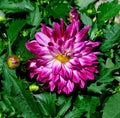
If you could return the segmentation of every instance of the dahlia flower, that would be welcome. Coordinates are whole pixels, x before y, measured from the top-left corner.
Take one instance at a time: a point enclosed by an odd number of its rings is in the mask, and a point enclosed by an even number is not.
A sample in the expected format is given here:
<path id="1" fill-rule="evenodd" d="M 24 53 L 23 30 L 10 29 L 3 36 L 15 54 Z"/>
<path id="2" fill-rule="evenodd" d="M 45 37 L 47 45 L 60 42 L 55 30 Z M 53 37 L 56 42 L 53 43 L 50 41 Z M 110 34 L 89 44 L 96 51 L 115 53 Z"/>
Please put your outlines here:
<path id="1" fill-rule="evenodd" d="M 73 19 L 71 23 L 66 28 L 65 30 L 64 26 L 64 22 L 61 18 L 59 23 L 54 23 L 53 29 L 43 24 L 41 26 L 41 31 L 35 33 L 35 40 L 30 41 L 26 43 L 26 48 L 32 53 L 36 55 L 36 57 L 32 59 L 28 60 L 28 64 L 27 68 L 30 72 L 30 76 L 31 78 L 36 77 L 36 80 L 42 83 L 43 83 L 43 87 L 45 87 L 45 89 L 50 89 L 50 91 L 57 91 L 58 94 L 63 93 L 68 94 L 74 91 L 74 89 L 78 88 L 84 88 L 85 86 L 85 82 L 88 80 L 94 80 L 94 74 L 98 72 L 97 67 L 98 61 L 96 55 L 100 52 L 94 51 L 95 47 L 99 45 L 99 42 L 93 42 L 89 40 L 87 40 L 86 35 L 90 28 L 90 26 L 84 26 L 84 28 L 80 30 L 79 29 L 80 20 L 77 20 Z"/>
<path id="2" fill-rule="evenodd" d="M 80 19 L 80 17 L 79 13 L 78 13 L 76 8 L 72 8 L 69 13 L 69 18 L 68 19 L 71 23 L 73 19 L 78 20 Z"/>

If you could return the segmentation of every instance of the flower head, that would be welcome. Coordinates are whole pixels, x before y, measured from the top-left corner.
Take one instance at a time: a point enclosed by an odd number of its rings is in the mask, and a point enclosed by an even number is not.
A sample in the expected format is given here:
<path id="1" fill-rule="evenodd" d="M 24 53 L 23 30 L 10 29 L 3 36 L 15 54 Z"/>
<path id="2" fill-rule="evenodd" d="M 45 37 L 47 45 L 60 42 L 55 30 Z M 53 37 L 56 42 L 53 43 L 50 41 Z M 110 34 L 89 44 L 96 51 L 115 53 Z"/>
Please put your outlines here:
<path id="1" fill-rule="evenodd" d="M 80 19 L 80 17 L 79 13 L 78 13 L 76 8 L 72 8 L 69 13 L 69 18 L 68 19 L 71 23 L 73 19 L 78 20 Z"/>
<path id="2" fill-rule="evenodd" d="M 39 81 L 43 83 L 45 88 L 50 88 L 50 92 L 55 90 L 59 94 L 62 92 L 68 94 L 72 92 L 76 87 L 84 88 L 85 86 L 85 82 L 88 80 L 94 80 L 94 73 L 98 73 L 98 71 L 96 68 L 98 63 L 96 55 L 100 52 L 94 52 L 94 47 L 98 46 L 100 42 L 91 42 L 89 39 L 88 41 L 86 35 L 90 28 L 90 26 L 84 26 L 84 28 L 80 30 L 79 31 L 79 27 L 80 21 L 78 20 L 73 19 L 71 23 L 66 28 L 65 30 L 64 26 L 64 22 L 61 18 L 59 23 L 54 23 L 54 25 L 53 29 L 46 26 L 46 25 L 42 24 L 42 26 L 41 31 L 36 33 L 35 36 L 35 40 L 30 41 L 26 43 L 26 48 L 32 53 L 36 55 L 36 58 L 28 60 L 28 65 L 27 69 L 30 70 L 30 77 L 33 78 L 36 74 L 37 76 L 37 81 Z"/>

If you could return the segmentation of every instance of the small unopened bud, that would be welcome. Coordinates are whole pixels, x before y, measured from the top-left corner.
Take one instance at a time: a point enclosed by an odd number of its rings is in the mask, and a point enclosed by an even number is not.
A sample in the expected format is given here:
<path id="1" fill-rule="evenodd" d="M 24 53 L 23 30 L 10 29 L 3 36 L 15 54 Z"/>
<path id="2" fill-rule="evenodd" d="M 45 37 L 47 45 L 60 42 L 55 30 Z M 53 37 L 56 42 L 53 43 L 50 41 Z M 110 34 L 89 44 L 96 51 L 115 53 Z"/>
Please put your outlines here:
<path id="1" fill-rule="evenodd" d="M 2 22 L 6 20 L 4 12 L 0 10 L 0 22 Z"/>
<path id="2" fill-rule="evenodd" d="M 9 56 L 7 58 L 7 64 L 10 69 L 13 69 L 19 66 L 20 64 L 20 60 L 17 56 L 13 55 Z"/>
<path id="3" fill-rule="evenodd" d="M 32 92 L 33 91 L 38 91 L 39 90 L 39 86 L 38 86 L 34 84 L 33 84 L 29 86 L 29 90 Z"/>
<path id="4" fill-rule="evenodd" d="M 0 118 L 2 118 L 2 113 L 0 111 Z"/>
<path id="5" fill-rule="evenodd" d="M 68 19 L 71 23 L 73 19 L 78 20 L 80 17 L 79 13 L 77 12 L 76 8 L 72 8 L 69 13 L 69 18 Z"/>
<path id="6" fill-rule="evenodd" d="M 92 14 L 93 12 L 93 10 L 92 9 L 88 9 L 87 12 L 88 14 Z"/>
<path id="7" fill-rule="evenodd" d="M 29 36 L 28 35 L 28 31 L 25 31 L 25 29 L 22 33 L 23 37 Z"/>
<path id="8" fill-rule="evenodd" d="M 4 18 L 6 17 L 0 16 L 0 17 L 0 22 L 7 20 Z"/>

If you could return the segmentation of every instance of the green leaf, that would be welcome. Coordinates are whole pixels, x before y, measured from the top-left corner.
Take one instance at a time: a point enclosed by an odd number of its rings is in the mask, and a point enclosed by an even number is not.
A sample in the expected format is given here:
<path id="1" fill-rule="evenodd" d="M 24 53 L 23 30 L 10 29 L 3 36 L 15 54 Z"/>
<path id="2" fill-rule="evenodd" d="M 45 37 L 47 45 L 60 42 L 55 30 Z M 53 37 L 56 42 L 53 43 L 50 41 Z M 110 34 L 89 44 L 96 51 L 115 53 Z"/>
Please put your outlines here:
<path id="1" fill-rule="evenodd" d="M 71 105 L 71 101 L 72 97 L 69 97 L 67 101 L 63 104 L 58 112 L 57 116 L 61 117 L 64 116 L 65 113 L 67 112 Z"/>
<path id="2" fill-rule="evenodd" d="M 104 37 L 107 39 L 104 39 L 104 40 L 101 46 L 100 45 L 100 50 L 103 52 L 109 51 L 109 50 L 117 44 L 119 44 L 115 41 L 120 40 L 118 38 L 120 35 L 120 25 L 118 24 L 113 24 L 115 25 L 111 26 L 111 28 L 107 30 L 104 30 Z"/>
<path id="3" fill-rule="evenodd" d="M 3 42 L 2 38 L 1 40 L 0 38 L 0 55 L 4 49 Z"/>
<path id="4" fill-rule="evenodd" d="M 35 33 L 36 28 L 39 26 L 40 26 L 40 24 L 43 18 L 42 17 L 42 13 L 40 11 L 38 6 L 36 5 L 33 11 L 29 13 L 29 16 L 27 18 L 27 23 L 33 26 L 34 26 L 34 27 L 30 29 L 30 37 L 33 38 Z"/>
<path id="5" fill-rule="evenodd" d="M 78 95 L 76 100 L 74 104 L 73 110 L 78 109 L 81 111 L 79 112 L 83 112 L 79 114 L 82 115 L 83 115 L 84 112 L 86 117 L 84 118 L 91 118 L 92 116 L 96 111 L 97 105 L 98 107 L 100 100 L 99 102 L 99 98 L 93 96 L 89 96 L 85 95 L 87 96 Z"/>
<path id="6" fill-rule="evenodd" d="M 69 100 L 64 96 L 62 95 L 58 97 L 57 101 L 56 105 L 57 103 L 57 106 L 63 106 L 63 104 L 67 101 Z"/>
<path id="7" fill-rule="evenodd" d="M 11 46 L 17 38 L 18 35 L 21 30 L 25 24 L 27 22 L 24 20 L 19 19 L 17 20 L 13 20 L 8 29 L 7 30 L 8 39 L 9 39 Z"/>
<path id="8" fill-rule="evenodd" d="M 14 44 L 16 45 L 13 45 L 15 50 L 13 50 L 13 53 L 20 56 L 21 61 L 26 61 L 31 58 L 34 58 L 36 56 L 34 55 L 26 49 L 25 44 L 28 40 L 28 37 L 18 37 Z"/>
<path id="9" fill-rule="evenodd" d="M 109 97 L 109 99 L 107 100 L 103 109 L 103 114 L 102 118 L 120 118 L 120 93 L 117 93 Z"/>
<path id="10" fill-rule="evenodd" d="M 65 116 L 64 118 L 80 118 L 80 117 L 83 113 L 85 110 L 84 109 L 76 108 L 78 109 L 73 109 L 73 110 L 68 112 Z"/>
<path id="11" fill-rule="evenodd" d="M 96 32 L 97 31 L 98 31 L 97 27 L 97 23 L 95 22 L 94 21 L 88 33 L 90 34 L 90 39 L 93 40 L 97 37 Z"/>
<path id="12" fill-rule="evenodd" d="M 26 90 L 27 85 L 21 79 L 17 78 L 15 74 L 15 70 L 11 70 L 5 65 L 4 64 L 3 75 L 3 79 L 4 77 L 3 83 L 2 81 L 4 93 L 6 93 L 7 97 L 8 97 L 12 104 L 11 104 L 15 109 L 17 112 L 21 114 L 21 117 L 28 118 L 36 118 L 41 117 L 40 111 L 39 111 L 37 102 L 35 100 L 30 92 L 31 91 Z"/>
<path id="13" fill-rule="evenodd" d="M 104 21 L 109 19 L 117 15 L 120 9 L 120 5 L 118 5 L 118 1 L 116 0 L 112 1 L 114 2 L 107 2 L 103 4 L 100 5 L 98 9 L 98 22 L 100 23 L 104 23 Z"/>
<path id="14" fill-rule="evenodd" d="M 38 6 L 36 5 L 33 11 L 29 13 L 29 15 L 27 19 L 28 20 L 28 24 L 35 26 L 39 26 L 41 21 L 42 21 L 42 15 L 40 11 Z"/>
<path id="15" fill-rule="evenodd" d="M 67 15 L 68 17 L 69 8 L 68 4 L 64 3 L 61 3 L 57 4 L 57 5 L 52 8 L 54 9 L 51 9 L 50 13 L 49 11 L 51 17 L 52 16 L 55 18 L 63 18 L 65 21 L 66 17 Z"/>
<path id="16" fill-rule="evenodd" d="M 12 107 L 12 102 L 11 102 L 6 94 L 3 94 L 2 99 L 2 101 L 0 101 L 0 111 L 7 113 L 9 113 L 10 117 L 11 116 L 15 115 L 15 110 L 13 106 Z M 8 117 L 9 117 L 9 116 L 8 115 Z"/>
<path id="17" fill-rule="evenodd" d="M 96 0 L 75 0 L 75 2 L 81 9 L 85 8 L 90 4 L 94 2 Z"/>
<path id="18" fill-rule="evenodd" d="M 81 17 L 82 22 L 86 25 L 92 25 L 92 19 L 91 21 L 90 17 L 88 17 L 85 13 L 81 13 L 80 17 Z"/>
<path id="19" fill-rule="evenodd" d="M 113 39 L 113 41 L 115 37 L 115 39 L 120 36 L 119 31 L 120 33 L 120 24 L 115 24 L 108 29 L 104 30 L 104 37 L 108 40 Z"/>
<path id="20" fill-rule="evenodd" d="M 55 101 L 56 99 L 55 94 L 47 93 L 43 92 L 45 93 L 43 93 L 36 95 L 35 96 L 37 101 L 39 105 L 39 107 L 41 111 L 45 116 L 54 117 L 56 114 L 56 108 Z"/>
<path id="21" fill-rule="evenodd" d="M 113 63 L 111 58 L 107 58 L 106 63 L 106 68 L 110 68 L 114 67 L 114 63 Z"/>
<path id="22" fill-rule="evenodd" d="M 6 0 L 0 0 L 0 9 L 2 9 L 7 12 L 10 13 L 23 12 L 23 11 L 28 12 L 35 10 L 34 9 L 34 8 L 30 2 L 29 0 L 23 0 L 19 2 L 17 2 Z"/>
<path id="23" fill-rule="evenodd" d="M 97 85 L 97 82 L 92 84 L 88 87 L 87 86 L 88 91 L 96 93 L 102 94 L 102 91 L 106 89 L 106 84 L 103 84 Z"/>
<path id="24" fill-rule="evenodd" d="M 5 65 L 3 65 L 5 61 L 6 55 L 2 55 L 1 57 L 0 55 L 0 75 L 2 73 L 3 67 Z"/>
<path id="25" fill-rule="evenodd" d="M 104 66 L 100 72 L 100 78 L 96 81 L 102 83 L 106 83 L 110 82 L 114 80 L 114 76 L 113 78 L 112 73 L 115 68 L 104 68 Z"/>

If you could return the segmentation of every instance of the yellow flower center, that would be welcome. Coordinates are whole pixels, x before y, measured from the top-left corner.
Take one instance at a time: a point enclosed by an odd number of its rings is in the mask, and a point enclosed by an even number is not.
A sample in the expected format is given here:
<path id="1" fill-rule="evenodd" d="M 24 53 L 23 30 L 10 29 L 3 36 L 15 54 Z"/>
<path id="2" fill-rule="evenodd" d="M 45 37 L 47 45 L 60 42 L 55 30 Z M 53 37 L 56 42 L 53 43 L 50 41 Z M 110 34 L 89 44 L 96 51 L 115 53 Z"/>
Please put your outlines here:
<path id="1" fill-rule="evenodd" d="M 58 60 L 62 63 L 65 63 L 69 61 L 70 57 L 63 55 L 57 55 L 56 58 Z"/>

